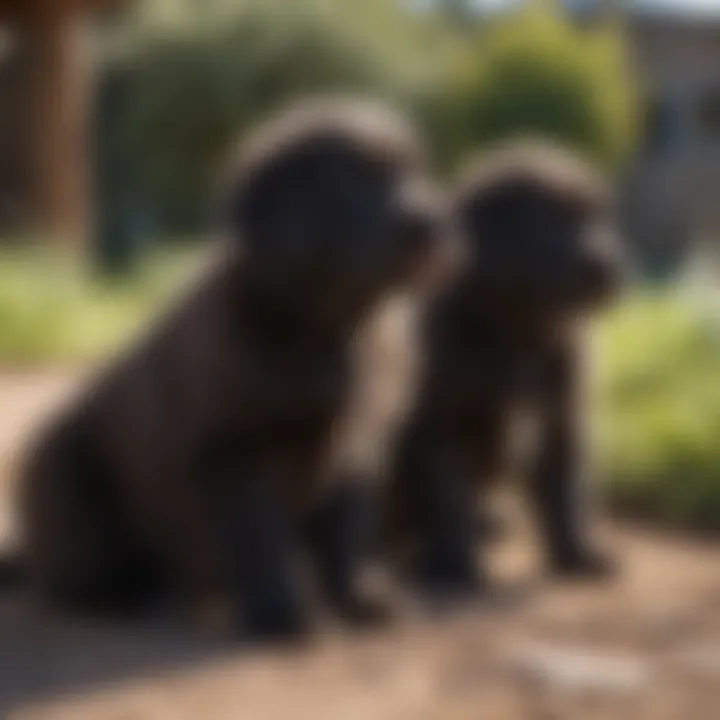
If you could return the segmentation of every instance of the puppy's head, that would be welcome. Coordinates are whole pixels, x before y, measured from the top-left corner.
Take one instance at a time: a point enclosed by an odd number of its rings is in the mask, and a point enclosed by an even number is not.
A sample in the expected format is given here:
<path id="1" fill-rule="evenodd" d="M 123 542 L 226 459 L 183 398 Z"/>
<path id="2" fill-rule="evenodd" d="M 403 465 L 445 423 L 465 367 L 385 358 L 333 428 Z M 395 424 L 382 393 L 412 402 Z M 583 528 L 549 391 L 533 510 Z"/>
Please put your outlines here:
<path id="1" fill-rule="evenodd" d="M 456 200 L 456 214 L 470 249 L 473 280 L 479 294 L 490 293 L 505 305 L 521 305 L 536 311 L 578 312 L 600 306 L 612 297 L 619 285 L 624 266 L 619 239 L 611 222 L 609 196 L 603 183 L 587 164 L 566 150 L 541 141 L 529 140 L 506 145 L 478 161 L 461 184 Z"/>
<path id="2" fill-rule="evenodd" d="M 242 147 L 240 161 L 231 178 L 229 198 L 230 233 L 242 244 L 248 261 L 269 282 L 309 292 L 325 293 L 331 298 L 382 291 L 399 284 L 418 281 L 427 265 L 433 263 L 440 241 L 441 209 L 423 179 L 421 150 L 416 135 L 406 122 L 387 108 L 365 100 L 329 99 L 304 102 L 264 126 Z"/>

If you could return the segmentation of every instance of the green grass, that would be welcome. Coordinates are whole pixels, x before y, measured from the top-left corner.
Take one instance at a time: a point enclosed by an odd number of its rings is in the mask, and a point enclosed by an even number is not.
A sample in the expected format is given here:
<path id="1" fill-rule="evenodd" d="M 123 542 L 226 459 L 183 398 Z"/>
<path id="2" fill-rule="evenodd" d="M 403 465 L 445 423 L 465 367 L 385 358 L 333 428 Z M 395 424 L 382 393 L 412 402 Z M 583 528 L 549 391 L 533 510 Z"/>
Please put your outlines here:
<path id="1" fill-rule="evenodd" d="M 720 531 L 720 313 L 711 293 L 691 294 L 676 290 L 636 297 L 616 311 L 604 327 L 599 402 L 601 410 L 599 458 L 611 508 L 621 515 L 657 520 L 669 525 L 700 530 Z"/>
<path id="2" fill-rule="evenodd" d="M 151 258 L 143 270 L 131 279 L 102 282 L 76 266 L 32 252 L 0 254 L 0 365 L 7 367 L 20 367 L 86 363 L 102 357 L 122 344 L 157 311 L 192 263 L 191 256 L 186 253 L 159 253 Z"/>

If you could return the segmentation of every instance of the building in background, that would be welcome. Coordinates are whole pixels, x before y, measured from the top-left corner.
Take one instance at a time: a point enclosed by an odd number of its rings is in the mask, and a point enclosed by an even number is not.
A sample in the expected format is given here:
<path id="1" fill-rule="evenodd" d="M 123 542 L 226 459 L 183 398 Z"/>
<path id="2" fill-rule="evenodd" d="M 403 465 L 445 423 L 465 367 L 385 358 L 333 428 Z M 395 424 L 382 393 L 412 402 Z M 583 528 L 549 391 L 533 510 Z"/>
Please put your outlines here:
<path id="1" fill-rule="evenodd" d="M 627 34 L 628 44 L 641 93 L 643 120 L 639 147 L 629 166 L 620 195 L 630 236 L 645 258 L 656 264 L 658 272 L 669 270 L 683 260 L 696 243 L 706 241 L 720 249 L 720 202 L 718 196 L 720 185 L 720 1 L 704 0 L 559 0 L 578 26 L 590 28 L 612 16 L 620 20 Z M 529 0 L 468 0 L 487 14 L 511 11 Z"/>
<path id="2" fill-rule="evenodd" d="M 713 15 L 662 12 L 645 9 L 629 13 L 627 22 L 630 44 L 642 89 L 645 113 L 644 136 L 629 178 L 626 194 L 631 228 L 641 243 L 670 261 L 686 251 L 691 243 L 720 237 L 720 203 L 718 199 L 720 184 L 720 13 Z"/>

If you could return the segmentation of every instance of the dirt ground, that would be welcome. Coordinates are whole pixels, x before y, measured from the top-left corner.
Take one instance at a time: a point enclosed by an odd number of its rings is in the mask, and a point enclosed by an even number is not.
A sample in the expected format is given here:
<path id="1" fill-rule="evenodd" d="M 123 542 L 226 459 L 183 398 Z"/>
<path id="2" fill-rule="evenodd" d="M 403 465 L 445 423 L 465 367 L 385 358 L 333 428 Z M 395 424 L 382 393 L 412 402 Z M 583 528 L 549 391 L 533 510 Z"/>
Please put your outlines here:
<path id="1" fill-rule="evenodd" d="M 0 597 L 0 718 L 19 720 L 264 720 L 289 718 L 323 720 L 572 720 L 720 720 L 720 547 L 609 524 L 604 529 L 608 541 L 624 561 L 620 580 L 604 586 L 559 586 L 543 580 L 529 535 L 520 533 L 494 550 L 493 569 L 499 587 L 497 599 L 444 619 L 405 611 L 388 630 L 357 637 L 330 626 L 307 649 L 275 652 L 201 638 L 171 626 L 98 627 L 46 616 L 20 597 Z M 75 372 L 37 375 L 0 375 L 0 472 L 8 508 L 12 459 L 27 432 L 78 381 Z M 6 513 L 6 533 L 12 530 L 10 513 Z"/>

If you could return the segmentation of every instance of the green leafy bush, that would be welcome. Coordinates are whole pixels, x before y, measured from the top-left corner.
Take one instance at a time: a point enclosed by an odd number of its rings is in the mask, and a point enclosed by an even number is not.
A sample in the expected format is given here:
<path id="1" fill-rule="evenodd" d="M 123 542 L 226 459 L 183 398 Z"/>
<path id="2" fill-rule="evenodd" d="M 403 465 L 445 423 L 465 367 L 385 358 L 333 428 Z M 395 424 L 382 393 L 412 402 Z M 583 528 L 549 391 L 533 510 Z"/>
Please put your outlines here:
<path id="1" fill-rule="evenodd" d="M 451 164 L 478 146 L 520 132 L 544 133 L 573 144 L 610 167 L 621 161 L 632 145 L 634 125 L 634 92 L 628 77 L 621 34 L 612 26 L 589 31 L 576 27 L 549 3 L 529 3 L 527 9 L 490 21 L 449 22 L 446 12 L 413 9 L 413 2 L 378 0 L 246 0 L 234 1 L 150 0 L 139 5 L 140 16 L 120 34 L 119 51 L 110 54 L 101 96 L 99 165 L 105 206 L 112 222 L 123 224 L 125 216 L 152 215 L 161 232 L 191 232 L 207 219 L 207 201 L 220 160 L 233 140 L 264 115 L 298 95 L 338 90 L 366 92 L 386 97 L 413 110 L 429 134 L 440 160 Z"/>
<path id="2" fill-rule="evenodd" d="M 102 118 L 102 169 L 109 204 L 150 207 L 166 231 L 186 231 L 200 226 L 207 215 L 207 201 L 222 159 L 233 141 L 268 112 L 298 96 L 336 91 L 363 92 L 400 99 L 432 62 L 425 54 L 429 30 L 392 4 L 375 0 L 356 2 L 305 0 L 278 2 L 202 3 L 202 7 L 187 0 L 176 4 L 175 21 L 151 22 L 152 16 L 141 18 L 128 32 L 123 53 L 112 57 L 106 78 Z"/>
<path id="3" fill-rule="evenodd" d="M 552 2 L 533 2 L 522 10 L 487 22 L 473 38 L 450 71 L 448 82 L 439 97 L 435 112 L 438 143 L 445 143 L 445 154 L 452 158 L 461 157 L 467 149 L 518 134 L 545 135 L 576 146 L 608 168 L 615 168 L 632 149 L 635 135 L 635 96 L 625 55 L 622 33 L 613 25 L 604 24 L 592 29 L 577 26 Z"/>
<path id="4" fill-rule="evenodd" d="M 602 411 L 599 453 L 611 507 L 620 514 L 658 520 L 675 526 L 704 530 L 720 530 L 720 353 L 720 313 L 707 296 L 702 299 L 668 292 L 638 298 L 620 308 L 606 326 L 604 340 L 605 350 L 600 397 Z"/>
<path id="5" fill-rule="evenodd" d="M 78 266 L 34 252 L 26 252 L 19 255 L 6 253 L 0 256 L 0 367 L 46 366 L 56 364 L 75 364 L 96 360 L 117 348 L 147 322 L 192 266 L 190 256 L 176 253 L 169 257 L 166 253 L 158 254 L 140 274 L 116 283 L 102 283 L 89 276 Z"/>

